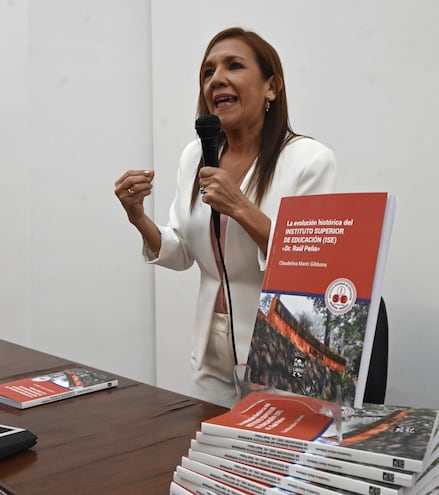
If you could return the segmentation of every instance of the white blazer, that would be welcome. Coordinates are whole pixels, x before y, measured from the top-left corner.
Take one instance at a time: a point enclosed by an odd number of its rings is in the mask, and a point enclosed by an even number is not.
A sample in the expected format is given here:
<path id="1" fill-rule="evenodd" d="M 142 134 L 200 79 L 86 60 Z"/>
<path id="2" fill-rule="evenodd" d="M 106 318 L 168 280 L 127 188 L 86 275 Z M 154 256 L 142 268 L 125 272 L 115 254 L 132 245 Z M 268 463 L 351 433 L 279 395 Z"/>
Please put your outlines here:
<path id="1" fill-rule="evenodd" d="M 148 256 L 148 249 L 144 250 L 145 257 L 148 262 L 177 270 L 186 270 L 196 261 L 200 269 L 200 285 L 194 324 L 192 357 L 199 369 L 202 365 L 209 336 L 209 330 L 217 293 L 221 282 L 212 248 L 209 225 L 212 208 L 198 199 L 190 215 L 190 204 L 193 181 L 202 153 L 200 140 L 196 140 L 187 145 L 181 156 L 177 176 L 177 191 L 170 209 L 167 227 L 159 227 L 162 237 L 162 242 L 159 254 L 156 258 Z M 265 268 L 265 258 L 253 240 L 237 222 L 229 217 L 225 237 L 224 258 L 229 280 L 231 295 L 235 338 L 238 362 L 242 363 L 246 362 L 256 316 Z M 310 138 L 296 138 L 285 147 L 279 158 L 271 187 L 259 208 L 272 220 L 272 234 L 274 229 L 280 198 L 286 196 L 326 193 L 334 192 L 337 167 L 333 152 L 322 144 Z M 246 187 L 253 171 L 254 164 L 248 172 L 241 185 L 242 191 Z"/>

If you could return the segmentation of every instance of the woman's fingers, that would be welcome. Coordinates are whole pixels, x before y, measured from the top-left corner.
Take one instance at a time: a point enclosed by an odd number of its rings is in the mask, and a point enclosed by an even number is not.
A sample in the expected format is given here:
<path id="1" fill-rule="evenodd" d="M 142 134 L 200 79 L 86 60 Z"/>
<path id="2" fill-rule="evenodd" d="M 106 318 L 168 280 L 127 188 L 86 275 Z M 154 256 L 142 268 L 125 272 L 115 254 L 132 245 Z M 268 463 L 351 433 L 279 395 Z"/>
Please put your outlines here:
<path id="1" fill-rule="evenodd" d="M 135 170 L 131 170 L 124 173 L 115 183 L 115 195 L 121 200 L 138 196 L 144 197 L 150 194 L 152 187 L 152 181 L 154 177 L 154 171 Z"/>

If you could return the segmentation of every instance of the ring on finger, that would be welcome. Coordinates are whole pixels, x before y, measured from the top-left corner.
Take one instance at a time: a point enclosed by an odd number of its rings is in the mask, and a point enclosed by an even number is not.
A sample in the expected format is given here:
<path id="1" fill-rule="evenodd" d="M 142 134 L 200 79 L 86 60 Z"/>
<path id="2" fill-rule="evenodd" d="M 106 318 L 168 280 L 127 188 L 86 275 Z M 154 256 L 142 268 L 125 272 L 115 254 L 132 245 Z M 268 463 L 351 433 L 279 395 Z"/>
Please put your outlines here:
<path id="1" fill-rule="evenodd" d="M 132 188 L 128 188 L 127 191 L 129 195 L 134 195 L 135 193 L 135 192 Z"/>

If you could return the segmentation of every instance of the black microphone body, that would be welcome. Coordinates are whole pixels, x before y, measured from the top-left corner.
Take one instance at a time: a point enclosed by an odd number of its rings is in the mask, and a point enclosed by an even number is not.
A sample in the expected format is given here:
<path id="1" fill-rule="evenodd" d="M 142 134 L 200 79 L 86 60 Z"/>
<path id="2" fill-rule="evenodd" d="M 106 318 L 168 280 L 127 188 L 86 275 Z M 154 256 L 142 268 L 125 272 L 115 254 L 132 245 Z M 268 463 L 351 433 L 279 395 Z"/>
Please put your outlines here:
<path id="1" fill-rule="evenodd" d="M 217 167 L 219 166 L 218 151 L 218 137 L 205 137 L 201 139 L 203 154 L 204 165 Z"/>
<path id="2" fill-rule="evenodd" d="M 222 131 L 219 118 L 215 115 L 206 115 L 200 117 L 196 120 L 195 127 L 198 134 L 201 140 L 204 165 L 218 167 L 219 165 L 218 149 L 219 139 Z M 211 208 L 215 235 L 218 240 L 220 237 L 220 213 L 213 208 Z"/>

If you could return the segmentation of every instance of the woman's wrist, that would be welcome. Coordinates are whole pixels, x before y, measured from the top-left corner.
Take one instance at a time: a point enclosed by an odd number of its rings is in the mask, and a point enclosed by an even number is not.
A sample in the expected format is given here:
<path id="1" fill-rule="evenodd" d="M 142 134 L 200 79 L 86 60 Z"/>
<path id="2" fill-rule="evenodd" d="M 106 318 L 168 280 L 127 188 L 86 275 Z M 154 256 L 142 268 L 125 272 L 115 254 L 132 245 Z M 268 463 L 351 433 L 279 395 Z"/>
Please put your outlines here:
<path id="1" fill-rule="evenodd" d="M 141 235 L 144 243 L 148 248 L 152 252 L 157 254 L 160 250 L 161 246 L 161 233 L 157 225 L 144 213 L 143 213 L 141 217 L 135 218 L 129 218 L 131 223 L 134 225 Z"/>

